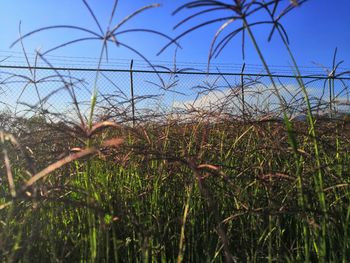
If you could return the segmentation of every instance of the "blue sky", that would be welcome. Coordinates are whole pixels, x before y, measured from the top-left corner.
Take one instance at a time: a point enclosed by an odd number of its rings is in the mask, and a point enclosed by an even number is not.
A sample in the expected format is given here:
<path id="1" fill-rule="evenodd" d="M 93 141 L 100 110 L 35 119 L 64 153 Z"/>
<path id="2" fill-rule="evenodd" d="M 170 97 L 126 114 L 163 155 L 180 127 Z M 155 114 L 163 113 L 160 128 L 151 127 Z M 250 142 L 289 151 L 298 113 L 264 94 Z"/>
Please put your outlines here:
<path id="1" fill-rule="evenodd" d="M 349 29 L 350 17 L 348 13 L 350 9 L 350 1 L 346 0 L 331 1 L 327 0 L 310 0 L 306 4 L 287 15 L 282 21 L 289 35 L 292 49 L 300 66 L 315 67 L 315 62 L 330 67 L 334 50 L 337 46 L 339 60 L 346 60 L 342 67 L 349 68 L 350 58 L 350 33 Z M 20 53 L 7 53 L 8 51 L 17 52 L 21 50 L 19 45 L 9 50 L 10 45 L 18 36 L 18 29 L 21 20 L 23 33 L 45 26 L 61 24 L 71 24 L 99 31 L 81 0 L 63 0 L 57 1 L 37 0 L 33 1 L 19 0 L 8 0 L 0 2 L 0 59 L 12 54 L 8 61 L 14 63 L 22 61 Z M 177 6 L 187 1 L 159 0 L 161 7 L 146 11 L 128 22 L 123 29 L 134 28 L 149 28 L 157 30 L 173 37 L 199 22 L 215 17 L 220 13 L 203 16 L 173 31 L 173 26 L 191 12 L 185 11 L 175 16 L 170 15 Z M 201 29 L 183 38 L 180 42 L 183 47 L 178 53 L 177 59 L 181 66 L 188 66 L 192 63 L 206 63 L 210 42 L 216 30 L 220 27 L 219 23 Z M 174 47 L 169 48 L 160 57 L 155 54 L 168 42 L 160 37 L 144 33 L 130 33 L 119 39 L 137 49 L 149 59 L 157 64 L 168 64 L 173 59 Z M 269 64 L 286 67 L 275 67 L 281 70 L 290 70 L 290 61 L 277 35 L 269 44 L 266 40 L 269 28 L 265 26 L 253 28 Z M 86 35 L 62 29 L 48 32 L 42 32 L 25 39 L 25 46 L 30 53 L 39 48 L 43 51 L 69 40 Z M 212 62 L 223 65 L 224 70 L 236 71 L 242 63 L 241 48 L 241 37 L 237 36 L 218 58 Z M 92 43 L 85 42 L 60 49 L 50 54 L 55 56 L 78 57 L 98 57 L 100 50 L 100 42 Z M 114 20 L 114 24 L 135 10 L 143 6 L 158 2 L 149 0 L 120 0 Z M 104 29 L 108 22 L 113 0 L 91 0 L 88 1 Z M 139 59 L 139 57 L 123 48 L 117 48 L 113 46 L 109 47 L 111 62 L 115 59 L 113 66 L 125 67 L 130 59 Z M 261 65 L 261 64 L 247 37 L 246 56 L 246 64 Z M 83 62 L 93 65 L 95 61 L 76 58 L 62 60 L 52 57 L 53 63 L 66 65 Z M 317 71 L 317 68 L 304 68 L 305 71 Z M 231 28 L 236 27 L 234 22 Z M 227 4 L 232 0 L 226 0 Z"/>

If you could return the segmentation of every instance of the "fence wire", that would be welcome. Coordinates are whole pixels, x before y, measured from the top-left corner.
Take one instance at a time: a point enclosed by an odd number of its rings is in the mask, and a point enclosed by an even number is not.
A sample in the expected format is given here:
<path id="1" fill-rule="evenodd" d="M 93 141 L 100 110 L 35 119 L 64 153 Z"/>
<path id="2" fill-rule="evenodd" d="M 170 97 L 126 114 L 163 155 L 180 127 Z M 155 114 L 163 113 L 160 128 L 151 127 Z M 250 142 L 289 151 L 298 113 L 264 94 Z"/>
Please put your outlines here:
<path id="1" fill-rule="evenodd" d="M 70 118 L 74 121 L 79 115 L 86 119 L 89 114 L 92 94 L 96 87 L 98 93 L 95 114 L 95 118 L 102 120 L 112 119 L 116 121 L 145 120 L 154 121 L 169 117 L 181 119 L 186 119 L 200 116 L 208 119 L 213 118 L 260 118 L 266 116 L 281 117 L 282 109 L 292 118 L 304 118 L 307 108 L 303 84 L 307 93 L 313 113 L 319 115 L 335 116 L 346 115 L 350 110 L 349 89 L 350 78 L 345 78 L 330 76 L 307 76 L 299 77 L 284 75 L 276 75 L 229 73 L 214 73 L 179 71 L 175 72 L 169 71 L 113 70 L 100 70 L 69 68 L 61 68 L 1 66 L 0 73 L 0 112 L 12 112 L 17 116 L 31 116 L 35 114 L 48 114 L 54 119 Z M 275 84 L 271 83 L 272 78 Z"/>

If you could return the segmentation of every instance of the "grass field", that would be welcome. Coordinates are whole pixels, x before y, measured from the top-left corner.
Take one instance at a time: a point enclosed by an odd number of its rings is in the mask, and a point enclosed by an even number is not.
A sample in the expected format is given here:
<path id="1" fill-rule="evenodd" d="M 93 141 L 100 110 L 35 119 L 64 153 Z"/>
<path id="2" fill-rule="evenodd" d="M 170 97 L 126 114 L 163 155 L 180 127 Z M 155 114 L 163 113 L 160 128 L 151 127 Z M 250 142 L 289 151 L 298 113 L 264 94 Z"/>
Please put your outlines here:
<path id="1" fill-rule="evenodd" d="M 335 79 L 349 73 L 335 74 L 339 64 L 334 53 L 332 74 L 325 78 L 323 92 L 329 92 L 329 103 L 323 116 L 318 116 L 289 44 L 287 34 L 280 22 L 281 18 L 307 1 L 234 1 L 230 4 L 219 1 L 190 1 L 176 9 L 174 14 L 188 8 L 192 13 L 178 23 L 177 27 L 194 18 L 216 10 L 232 11 L 232 16 L 202 22 L 180 34 L 174 39 L 152 29 L 132 29 L 118 32 L 120 27 L 141 12 L 160 5 L 151 5 L 140 8 L 113 27 L 112 22 L 119 1 L 114 1 L 109 24 L 104 32 L 86 0 L 83 4 L 99 28 L 97 32 L 71 25 L 43 27 L 20 36 L 12 45 L 20 44 L 26 56 L 23 39 L 47 30 L 63 29 L 89 33 L 91 37 L 73 40 L 37 54 L 36 59 L 41 59 L 56 73 L 54 77 L 69 94 L 75 112 L 74 121 L 67 121 L 62 114 L 55 114 L 32 107 L 32 117 L 19 117 L 10 112 L 1 112 L 0 117 L 1 168 L 0 195 L 0 261 L 5 262 L 343 262 L 350 262 L 350 123 L 347 113 L 332 119 L 335 108 L 336 90 Z M 278 106 L 279 112 L 225 118 L 214 111 L 200 117 L 185 112 L 186 118 L 164 117 L 152 122 L 152 116 L 136 121 L 134 126 L 118 121 L 118 116 L 107 115 L 99 119 L 98 88 L 101 62 L 106 59 L 110 46 L 129 48 L 126 44 L 117 41 L 119 33 L 144 32 L 164 37 L 169 41 L 160 52 L 194 30 L 208 25 L 213 21 L 224 23 L 213 37 L 208 60 L 218 55 L 230 40 L 239 33 L 244 34 L 259 58 Z M 86 40 L 101 40 L 101 52 L 94 82 L 89 89 L 92 95 L 88 114 L 83 114 L 71 78 L 60 75 L 44 56 L 60 48 Z M 293 108 L 280 91 L 281 80 L 273 76 L 253 30 L 256 25 L 269 25 L 268 40 L 275 33 L 286 49 L 295 76 L 300 108 Z M 26 57 L 31 77 L 14 74 L 8 78 L 20 77 L 24 89 L 37 83 L 35 70 Z M 239 19 L 239 26 L 223 37 L 219 38 L 226 27 Z M 262 12 L 267 16 L 267 20 L 257 21 L 250 17 Z M 131 49 L 152 68 L 156 69 L 140 52 Z M 291 118 L 291 112 L 303 112 L 302 118 Z M 48 97 L 43 98 L 39 96 L 39 107 L 47 102 Z M 166 90 L 160 75 L 155 73 L 160 81 L 160 86 Z M 118 106 L 109 101 L 115 110 Z"/>
<path id="2" fill-rule="evenodd" d="M 308 261 L 349 262 L 349 222 L 350 218 L 349 193 L 349 154 L 350 124 L 344 121 L 320 120 L 316 121 L 321 168 L 316 166 L 312 140 L 305 122 L 295 122 L 298 157 L 288 145 L 288 135 L 283 123 L 277 121 L 205 123 L 204 121 L 185 124 L 169 123 L 162 125 L 150 124 L 133 129 L 124 127 L 105 130 L 94 138 L 94 146 L 102 138 L 123 138 L 123 144 L 111 147 L 101 147 L 98 153 L 83 160 L 74 160 L 64 167 L 53 172 L 32 186 L 21 188 L 29 178 L 26 171 L 23 153 L 11 147 L 5 142 L 3 149 L 7 149 L 16 188 L 16 196 L 12 197 L 4 179 L 1 187 L 2 191 L 0 217 L 2 238 L 0 242 L 1 257 L 3 261 L 38 262 L 73 262 L 82 261 L 115 262 L 135 261 L 140 262 L 169 262 L 181 260 L 185 262 L 219 262 L 231 259 L 238 262 L 293 262 Z M 63 148 L 74 144 L 74 139 L 65 141 L 66 145 L 56 145 L 56 150 L 51 139 L 46 142 L 41 139 L 59 135 L 57 127 L 41 131 L 43 136 L 34 136 L 32 132 L 22 136 L 33 152 L 34 156 L 26 156 L 39 166 L 46 167 Z M 322 186 L 317 182 L 319 172 L 322 177 Z M 325 198 L 325 208 L 320 200 L 321 196 Z M 41 125 L 34 121 L 29 125 Z"/>

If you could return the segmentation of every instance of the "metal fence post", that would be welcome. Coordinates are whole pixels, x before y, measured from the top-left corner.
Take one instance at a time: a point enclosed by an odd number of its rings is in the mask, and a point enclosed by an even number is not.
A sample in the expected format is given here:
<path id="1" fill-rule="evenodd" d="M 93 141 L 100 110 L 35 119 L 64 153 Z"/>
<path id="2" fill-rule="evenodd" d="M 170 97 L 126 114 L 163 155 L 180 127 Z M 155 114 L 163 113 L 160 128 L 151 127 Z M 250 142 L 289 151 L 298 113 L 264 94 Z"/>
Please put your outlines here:
<path id="1" fill-rule="evenodd" d="M 130 85 L 131 99 L 132 115 L 132 119 L 133 127 L 135 127 L 135 108 L 134 95 L 134 91 L 133 74 L 133 60 L 131 60 L 130 67 Z"/>
<path id="2" fill-rule="evenodd" d="M 240 77 L 241 81 L 241 85 L 242 99 L 242 110 L 243 120 L 247 119 L 245 117 L 245 104 L 244 89 L 244 76 L 245 62 L 242 67 Z"/>

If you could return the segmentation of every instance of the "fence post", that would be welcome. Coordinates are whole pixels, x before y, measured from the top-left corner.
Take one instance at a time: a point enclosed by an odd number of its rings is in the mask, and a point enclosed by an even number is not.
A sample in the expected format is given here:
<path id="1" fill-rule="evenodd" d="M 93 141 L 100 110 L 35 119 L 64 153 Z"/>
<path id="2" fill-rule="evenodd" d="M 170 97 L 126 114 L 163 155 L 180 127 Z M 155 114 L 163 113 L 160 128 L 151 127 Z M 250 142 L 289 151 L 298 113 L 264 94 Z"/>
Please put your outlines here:
<path id="1" fill-rule="evenodd" d="M 242 110 L 243 120 L 247 119 L 245 117 L 245 105 L 244 88 L 244 76 L 245 62 L 242 67 L 240 77 L 241 81 L 241 85 L 242 101 Z"/>
<path id="2" fill-rule="evenodd" d="M 133 127 L 135 127 L 135 110 L 134 93 L 133 76 L 133 60 L 131 60 L 130 67 L 130 85 L 131 99 L 132 115 L 132 119 Z"/>
<path id="3" fill-rule="evenodd" d="M 335 81 L 335 70 L 334 70 L 328 75 L 328 79 L 329 95 L 329 108 L 330 114 L 329 112 L 330 117 L 333 117 L 335 112 L 336 112 L 336 108 L 334 98 L 335 100 L 335 93 L 334 89 Z"/>

